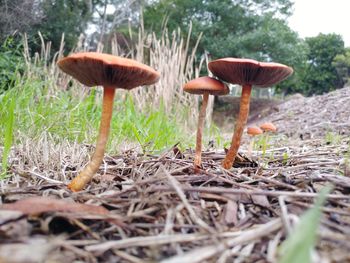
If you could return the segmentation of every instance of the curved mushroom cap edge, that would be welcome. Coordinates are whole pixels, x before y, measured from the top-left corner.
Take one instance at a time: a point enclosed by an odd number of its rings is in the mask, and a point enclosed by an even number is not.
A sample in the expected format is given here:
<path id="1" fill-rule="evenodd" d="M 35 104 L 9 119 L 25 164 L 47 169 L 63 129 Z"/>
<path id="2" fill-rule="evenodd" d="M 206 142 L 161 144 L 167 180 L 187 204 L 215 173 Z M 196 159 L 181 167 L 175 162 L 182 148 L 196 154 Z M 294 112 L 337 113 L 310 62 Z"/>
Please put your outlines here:
<path id="1" fill-rule="evenodd" d="M 282 81 L 288 77 L 293 73 L 293 69 L 285 65 L 279 63 L 269 62 L 259 62 L 255 60 L 251 59 L 235 58 L 222 58 L 209 62 L 208 67 L 211 72 L 220 79 L 227 82 L 232 84 L 247 85 L 252 85 L 263 88 L 271 86 L 276 84 Z"/>
<path id="2" fill-rule="evenodd" d="M 131 59 L 121 57 L 103 53 L 93 52 L 82 52 L 73 54 L 59 60 L 57 63 L 60 69 L 73 77 L 83 84 L 90 87 L 99 85 L 125 89 L 131 89 L 143 85 L 150 85 L 156 83 L 160 77 L 159 73 L 149 66 Z"/>
<path id="3" fill-rule="evenodd" d="M 230 92 L 228 86 L 221 81 L 217 79 L 208 76 L 204 76 L 192 80 L 186 83 L 183 88 L 185 92 L 189 92 L 188 93 L 201 95 L 207 92 L 211 95 L 215 95 L 218 96 L 222 95 L 226 95 Z"/>

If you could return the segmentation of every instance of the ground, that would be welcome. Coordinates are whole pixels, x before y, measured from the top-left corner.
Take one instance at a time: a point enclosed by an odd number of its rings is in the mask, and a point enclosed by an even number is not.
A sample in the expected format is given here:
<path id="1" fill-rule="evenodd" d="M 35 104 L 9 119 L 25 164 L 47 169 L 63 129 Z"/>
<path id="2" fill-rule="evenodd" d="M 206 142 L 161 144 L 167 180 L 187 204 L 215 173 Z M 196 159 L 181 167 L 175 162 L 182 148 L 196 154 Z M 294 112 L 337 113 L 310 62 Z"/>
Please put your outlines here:
<path id="1" fill-rule="evenodd" d="M 283 101 L 252 100 L 249 125 L 257 125 L 265 121 L 275 122 L 279 133 L 269 135 L 262 140 L 258 140 L 253 150 L 249 149 L 250 139 L 246 135 L 234 168 L 227 170 L 222 169 L 220 164 L 225 154 L 223 149 L 207 148 L 203 154 L 203 169 L 196 175 L 192 169 L 193 153 L 190 149 L 182 152 L 175 146 L 158 156 L 141 154 L 130 150 L 115 156 L 106 156 L 104 166 L 87 189 L 78 193 L 71 193 L 64 184 L 54 178 L 33 172 L 19 150 L 11 169 L 15 175 L 11 178 L 1 182 L 0 243 L 0 262 L 276 262 L 280 257 L 280 245 L 293 230 L 303 213 L 311 207 L 320 190 L 330 183 L 333 189 L 322 209 L 317 245 L 312 254 L 314 262 L 350 262 L 349 250 L 350 218 L 350 113 L 350 88 L 345 88 L 325 95 L 306 98 L 300 95 L 295 95 Z M 237 108 L 216 111 L 213 120 L 228 133 L 232 129 L 230 117 L 225 119 L 217 116 L 233 116 Z M 64 167 L 70 170 L 74 172 L 74 167 Z"/>

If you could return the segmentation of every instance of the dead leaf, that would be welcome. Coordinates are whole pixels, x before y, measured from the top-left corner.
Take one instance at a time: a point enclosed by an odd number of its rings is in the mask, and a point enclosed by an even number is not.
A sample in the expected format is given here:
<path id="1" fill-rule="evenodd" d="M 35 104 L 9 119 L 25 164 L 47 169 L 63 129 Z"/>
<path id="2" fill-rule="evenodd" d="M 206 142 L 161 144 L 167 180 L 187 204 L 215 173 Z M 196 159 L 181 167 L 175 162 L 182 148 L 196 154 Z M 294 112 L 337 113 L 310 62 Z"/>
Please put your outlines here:
<path id="1" fill-rule="evenodd" d="M 185 159 L 185 156 L 184 155 L 179 148 L 175 145 L 173 148 L 173 152 L 175 156 L 175 158 L 180 159 Z"/>
<path id="2" fill-rule="evenodd" d="M 225 223 L 229 226 L 233 226 L 237 225 L 238 221 L 237 215 L 238 207 L 237 202 L 232 200 L 228 200 L 226 206 L 225 204 L 224 217 L 224 223 Z"/>
<path id="3" fill-rule="evenodd" d="M 32 197 L 20 200 L 14 203 L 0 205 L 0 210 L 6 210 L 19 211 L 27 215 L 36 215 L 47 212 L 62 212 L 85 213 L 103 215 L 109 214 L 109 211 L 105 208 L 101 206 L 90 205 L 86 204 L 75 203 L 70 201 L 49 198 L 43 197 Z"/>
<path id="4" fill-rule="evenodd" d="M 258 205 L 262 207 L 270 207 L 270 204 L 266 196 L 264 195 L 251 195 L 251 198 L 254 204 Z"/>
<path id="5" fill-rule="evenodd" d="M 30 197 L 8 204 L 4 204 L 0 206 L 0 210 L 4 210 L 19 211 L 25 215 L 37 215 L 48 212 L 66 212 L 72 215 L 78 214 L 82 214 L 92 216 L 100 216 L 99 220 L 105 220 L 110 223 L 115 224 L 121 227 L 128 227 L 119 216 L 111 213 L 105 208 L 101 206 L 92 205 L 86 204 L 76 203 L 72 201 L 62 200 L 44 197 Z"/>

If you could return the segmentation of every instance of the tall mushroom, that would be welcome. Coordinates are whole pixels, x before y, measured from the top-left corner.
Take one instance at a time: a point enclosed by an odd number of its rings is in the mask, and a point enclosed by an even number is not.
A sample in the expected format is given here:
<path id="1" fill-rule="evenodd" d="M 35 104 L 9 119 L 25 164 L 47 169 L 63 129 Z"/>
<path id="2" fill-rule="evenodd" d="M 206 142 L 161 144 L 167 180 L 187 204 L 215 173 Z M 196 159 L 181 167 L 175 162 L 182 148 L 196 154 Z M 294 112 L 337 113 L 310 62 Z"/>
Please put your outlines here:
<path id="1" fill-rule="evenodd" d="M 250 59 L 228 58 L 223 58 L 209 62 L 208 67 L 211 72 L 220 79 L 229 83 L 242 85 L 242 93 L 240 101 L 240 108 L 237 120 L 236 119 L 235 131 L 232 139 L 231 146 L 222 164 L 225 169 L 231 168 L 239 148 L 242 134 L 248 117 L 251 91 L 253 85 L 259 87 L 269 87 L 285 79 L 293 73 L 293 69 L 285 65 L 277 63 L 270 63 L 260 62 Z"/>
<path id="2" fill-rule="evenodd" d="M 196 141 L 196 145 L 194 165 L 195 172 L 198 172 L 201 166 L 201 160 L 202 138 L 202 133 L 206 112 L 209 95 L 225 95 L 229 93 L 229 88 L 222 82 L 214 78 L 205 76 L 206 77 L 200 77 L 196 79 L 190 81 L 186 83 L 183 87 L 184 91 L 192 94 L 196 94 L 203 95 L 203 99 L 199 115 Z"/>
<path id="3" fill-rule="evenodd" d="M 141 85 L 149 85 L 157 82 L 160 76 L 158 72 L 148 66 L 133 60 L 102 53 L 92 52 L 85 52 L 73 54 L 58 61 L 58 65 L 62 71 L 72 76 L 83 84 L 89 87 L 103 85 L 103 100 L 102 113 L 99 132 L 95 152 L 90 162 L 68 186 L 73 191 L 79 191 L 83 189 L 86 184 L 90 181 L 99 168 L 102 162 L 109 133 L 113 107 L 115 89 L 118 88 L 130 90 Z"/>

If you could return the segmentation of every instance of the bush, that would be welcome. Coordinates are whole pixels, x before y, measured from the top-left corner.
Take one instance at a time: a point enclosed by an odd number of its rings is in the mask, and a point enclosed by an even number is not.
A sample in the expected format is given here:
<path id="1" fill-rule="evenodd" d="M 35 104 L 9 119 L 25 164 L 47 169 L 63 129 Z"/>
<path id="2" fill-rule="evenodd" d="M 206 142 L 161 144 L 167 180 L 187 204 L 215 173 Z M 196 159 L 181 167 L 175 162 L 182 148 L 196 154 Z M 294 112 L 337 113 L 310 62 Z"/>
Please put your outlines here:
<path id="1" fill-rule="evenodd" d="M 22 53 L 23 48 L 23 44 L 21 43 L 20 36 L 13 35 L 6 38 L 2 45 L 0 47 L 0 93 L 2 93 L 10 88 L 14 87 L 14 83 L 18 74 L 23 74 L 25 69 L 25 65 L 24 60 Z"/>

